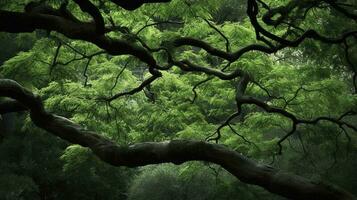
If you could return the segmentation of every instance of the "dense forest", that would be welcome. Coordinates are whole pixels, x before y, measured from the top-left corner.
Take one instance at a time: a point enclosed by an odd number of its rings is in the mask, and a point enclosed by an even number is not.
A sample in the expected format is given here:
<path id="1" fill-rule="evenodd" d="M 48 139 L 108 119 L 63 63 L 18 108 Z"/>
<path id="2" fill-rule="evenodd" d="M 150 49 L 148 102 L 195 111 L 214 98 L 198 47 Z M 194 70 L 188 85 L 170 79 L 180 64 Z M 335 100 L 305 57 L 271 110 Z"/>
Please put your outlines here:
<path id="1" fill-rule="evenodd" d="M 67 199 L 100 200 L 270 200 L 298 199 L 303 200 L 351 200 L 357 197 L 357 7 L 356 0 L 36 0 L 0 0 L 0 200 L 63 200 Z"/>

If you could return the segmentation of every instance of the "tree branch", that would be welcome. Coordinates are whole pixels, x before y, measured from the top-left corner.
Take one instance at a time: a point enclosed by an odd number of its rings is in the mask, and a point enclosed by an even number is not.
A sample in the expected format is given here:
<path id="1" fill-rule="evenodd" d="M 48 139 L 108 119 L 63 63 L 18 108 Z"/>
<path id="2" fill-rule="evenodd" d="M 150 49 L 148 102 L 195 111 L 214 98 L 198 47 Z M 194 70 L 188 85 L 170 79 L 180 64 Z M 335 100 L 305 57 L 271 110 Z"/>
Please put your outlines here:
<path id="1" fill-rule="evenodd" d="M 26 111 L 28 109 L 22 105 L 22 104 L 15 100 L 7 99 L 3 99 L 1 100 L 0 101 L 0 115 L 9 113 L 16 112 Z"/>
<path id="2" fill-rule="evenodd" d="M 14 81 L 7 79 L 0 79 L 0 96 L 11 98 L 19 102 L 29 109 L 31 120 L 39 127 L 71 143 L 78 144 L 85 147 L 89 147 L 101 160 L 115 166 L 124 166 L 133 167 L 151 164 L 164 163 L 171 162 L 177 164 L 189 161 L 198 160 L 211 162 L 220 165 L 232 174 L 245 183 L 258 185 L 273 193 L 293 199 L 300 200 L 352 200 L 356 198 L 349 193 L 341 189 L 322 183 L 316 183 L 302 177 L 290 174 L 268 166 L 259 164 L 245 157 L 239 153 L 217 144 L 213 144 L 201 141 L 177 140 L 162 142 L 150 142 L 140 143 L 128 146 L 119 146 L 94 132 L 85 130 L 77 124 L 63 117 L 46 112 L 41 101 L 37 96 Z"/>
<path id="3" fill-rule="evenodd" d="M 17 33 L 24 32 L 32 32 L 38 29 L 53 31 L 56 31 L 63 34 L 68 38 L 82 40 L 90 42 L 105 50 L 112 55 L 133 55 L 150 66 L 154 67 L 156 66 L 156 62 L 152 55 L 144 48 L 130 42 L 118 39 L 113 39 L 96 33 L 96 24 L 75 22 L 62 17 L 31 13 L 23 13 L 0 10 L 0 31 L 5 32 Z"/>
<path id="4" fill-rule="evenodd" d="M 82 11 L 87 13 L 92 16 L 96 25 L 96 32 L 101 35 L 105 33 L 105 27 L 104 20 L 98 8 L 88 0 L 74 0 L 75 3 L 78 4 Z"/>

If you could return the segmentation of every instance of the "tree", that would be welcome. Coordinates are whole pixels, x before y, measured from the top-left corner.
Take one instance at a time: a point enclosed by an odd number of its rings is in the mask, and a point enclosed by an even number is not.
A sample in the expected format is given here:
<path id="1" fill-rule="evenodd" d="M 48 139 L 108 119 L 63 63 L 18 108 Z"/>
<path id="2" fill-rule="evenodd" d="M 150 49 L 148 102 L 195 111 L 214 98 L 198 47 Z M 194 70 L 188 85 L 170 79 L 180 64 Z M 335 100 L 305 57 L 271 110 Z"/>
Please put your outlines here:
<path id="1" fill-rule="evenodd" d="M 301 1 L 270 1 L 265 3 L 257 0 L 239 1 L 242 6 L 232 7 L 226 6 L 234 1 L 198 1 L 142 0 L 129 1 L 119 0 L 104 1 L 75 0 L 58 5 L 47 1 L 33 2 L 22 5 L 6 1 L 0 11 L 0 31 L 12 33 L 30 33 L 37 30 L 38 38 L 33 51 L 20 53 L 3 64 L 2 71 L 5 77 L 0 80 L 0 97 L 0 114 L 26 111 L 35 125 L 68 142 L 90 148 L 97 157 L 111 165 L 131 167 L 170 162 L 177 164 L 195 160 L 211 162 L 221 166 L 243 182 L 260 186 L 273 193 L 293 199 L 356 199 L 353 195 L 343 189 L 324 183 L 310 180 L 249 159 L 234 149 L 235 138 L 227 136 L 229 130 L 248 143 L 251 149 L 265 148 L 248 140 L 249 133 L 239 134 L 262 124 L 257 133 L 268 132 L 278 146 L 270 153 L 281 155 L 284 149 L 283 144 L 291 138 L 309 130 L 308 125 L 338 128 L 345 136 L 345 142 L 353 143 L 357 129 L 353 122 L 356 112 L 356 70 L 353 58 L 357 35 L 353 2 L 325 0 Z M 194 96 L 184 103 L 172 101 L 178 96 L 187 98 L 187 89 L 191 84 Z M 200 96 L 196 90 L 205 83 L 212 84 Z M 203 138 L 205 131 L 215 129 L 214 134 Z M 246 15 L 239 13 L 239 17 L 231 17 L 234 13 L 246 9 Z M 173 109 L 155 115 L 160 107 Z M 141 121 L 130 112 L 139 113 L 147 123 Z M 78 62 L 84 66 L 82 73 L 73 63 Z M 160 131 L 166 136 L 158 138 L 151 134 Z M 38 88 L 46 104 L 34 93 Z M 54 45 L 53 59 L 49 60 L 49 53 Z M 251 123 L 258 119 L 255 125 L 245 123 L 249 117 Z M 61 115 L 52 114 L 51 110 L 57 110 Z M 342 23 L 348 30 L 339 30 Z M 144 91 L 145 97 L 139 95 L 140 91 Z M 82 53 L 78 48 L 89 50 Z M 289 55 L 293 58 L 284 61 Z M 143 81 L 136 86 L 138 79 Z M 289 131 L 282 132 L 287 126 Z M 117 65 L 123 66 L 119 71 Z"/>

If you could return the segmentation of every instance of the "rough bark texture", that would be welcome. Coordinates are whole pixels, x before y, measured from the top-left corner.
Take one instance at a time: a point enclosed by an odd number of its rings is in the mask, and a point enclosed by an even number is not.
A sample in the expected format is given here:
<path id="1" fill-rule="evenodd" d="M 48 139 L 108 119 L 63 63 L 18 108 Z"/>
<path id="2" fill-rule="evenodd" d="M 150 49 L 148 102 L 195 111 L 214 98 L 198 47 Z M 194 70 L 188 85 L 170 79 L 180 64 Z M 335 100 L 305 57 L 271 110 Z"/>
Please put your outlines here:
<path id="1" fill-rule="evenodd" d="M 350 200 L 357 199 L 344 190 L 322 183 L 316 183 L 302 177 L 281 171 L 277 169 L 264 165 L 259 164 L 245 157 L 239 153 L 229 149 L 222 145 L 214 144 L 201 141 L 181 140 L 177 140 L 162 142 L 148 142 L 131 145 L 126 147 L 118 145 L 93 132 L 85 130 L 77 124 L 63 117 L 46 112 L 40 98 L 14 81 L 7 79 L 0 79 L 0 97 L 7 97 L 16 100 L 22 110 L 24 106 L 29 110 L 32 121 L 39 127 L 71 143 L 78 144 L 89 148 L 102 160 L 115 166 L 126 166 L 130 167 L 169 162 L 179 164 L 189 161 L 205 161 L 214 163 L 220 165 L 243 182 L 250 184 L 258 185 L 273 193 L 293 199 L 310 200 Z"/>

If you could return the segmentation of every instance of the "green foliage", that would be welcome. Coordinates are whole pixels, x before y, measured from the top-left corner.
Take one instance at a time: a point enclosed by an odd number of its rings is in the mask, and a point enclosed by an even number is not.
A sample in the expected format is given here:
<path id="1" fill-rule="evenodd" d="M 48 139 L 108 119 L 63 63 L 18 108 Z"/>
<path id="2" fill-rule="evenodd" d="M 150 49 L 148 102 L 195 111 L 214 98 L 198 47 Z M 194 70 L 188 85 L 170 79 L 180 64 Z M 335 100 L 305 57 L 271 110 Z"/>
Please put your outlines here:
<path id="1" fill-rule="evenodd" d="M 198 86 L 200 82 L 211 77 L 200 73 L 184 72 L 175 67 L 162 72 L 163 76 L 149 86 L 154 96 L 154 102 L 141 92 L 128 96 L 123 96 L 109 103 L 102 99 L 135 88 L 150 76 L 146 65 L 134 58 L 126 55 L 116 56 L 101 54 L 90 56 L 101 51 L 97 46 L 83 41 L 71 40 L 57 33 L 51 33 L 49 37 L 40 30 L 32 34 L 0 34 L 0 42 L 5 48 L 0 49 L 0 77 L 14 79 L 41 96 L 48 111 L 61 115 L 122 145 L 145 141 L 159 141 L 175 139 L 189 139 L 202 140 L 216 136 L 217 129 L 229 116 L 237 111 L 235 100 L 237 79 L 226 81 L 214 78 Z M 18 117 L 22 125 L 12 134 L 0 140 L 0 196 L 6 199 L 40 199 L 42 194 L 55 199 L 127 199 L 131 200 L 152 199 L 257 199 L 260 195 L 267 199 L 278 199 L 257 188 L 244 185 L 216 166 L 210 168 L 205 164 L 189 163 L 180 167 L 169 165 L 150 166 L 134 170 L 112 167 L 96 159 L 90 150 L 76 145 L 71 146 L 37 129 L 31 124 L 28 115 Z M 287 49 L 268 55 L 258 52 L 249 52 L 228 66 L 225 72 L 229 73 L 237 69 L 242 69 L 254 76 L 254 80 L 269 91 L 277 99 L 269 98 L 263 89 L 255 84 L 249 83 L 246 93 L 272 106 L 285 109 L 300 119 L 311 119 L 321 116 L 339 117 L 341 113 L 357 108 L 357 95 L 352 93 L 351 76 L 343 46 L 322 44 L 313 40 L 307 40 L 298 47 Z M 277 141 L 290 131 L 292 121 L 278 114 L 267 113 L 253 105 L 244 105 L 241 117 L 235 119 L 220 131 L 222 137 L 219 142 L 263 163 L 275 161 L 272 165 L 318 180 L 334 182 L 352 192 L 357 186 L 354 169 L 357 149 L 356 135 L 350 130 L 343 131 L 337 126 L 329 122 L 320 122 L 316 125 L 299 125 L 297 132 L 283 143 L 283 155 L 276 157 Z M 207 42 L 217 49 L 226 50 L 226 40 L 203 19 L 218 29 L 229 41 L 229 51 L 234 52 L 250 44 L 261 44 L 245 13 L 246 2 L 239 0 L 192 0 L 186 1 L 174 0 L 168 4 L 147 4 L 134 11 L 126 11 L 106 2 L 101 10 L 107 23 L 110 15 L 116 25 L 127 28 L 131 32 L 125 33 L 118 31 L 107 34 L 114 38 L 118 38 L 140 45 L 133 35 L 143 29 L 137 36 L 151 48 L 162 46 L 168 49 L 177 60 L 188 60 L 199 65 L 219 70 L 227 66 L 228 62 L 210 55 L 202 49 L 185 46 L 173 49 L 172 40 L 181 37 L 192 37 Z M 324 35 L 333 36 L 338 35 L 343 27 L 356 28 L 356 24 L 347 22 L 339 13 L 326 9 L 315 9 L 307 13 L 306 20 L 296 22 L 304 29 L 312 28 Z M 353 63 L 357 63 L 357 47 L 355 37 L 345 41 L 350 47 L 348 54 Z M 79 7 L 72 3 L 68 7 L 79 19 L 89 21 L 91 17 L 80 11 Z M 20 4 L 27 2 L 1 1 L 0 7 L 20 11 Z M 159 63 L 166 62 L 166 54 L 162 51 L 153 54 Z M 272 6 L 285 5 L 289 1 L 271 0 L 266 2 Z M 164 21 L 176 21 L 184 24 L 164 23 L 142 29 L 145 25 Z M 269 28 L 275 34 L 283 35 L 286 27 Z M 345 121 L 355 125 L 356 117 L 346 117 Z M 290 17 L 298 18 L 301 14 L 297 8 Z M 57 7 L 60 1 L 49 1 Z M 59 55 L 55 55 L 60 43 Z M 288 106 L 283 98 L 290 101 Z"/>

